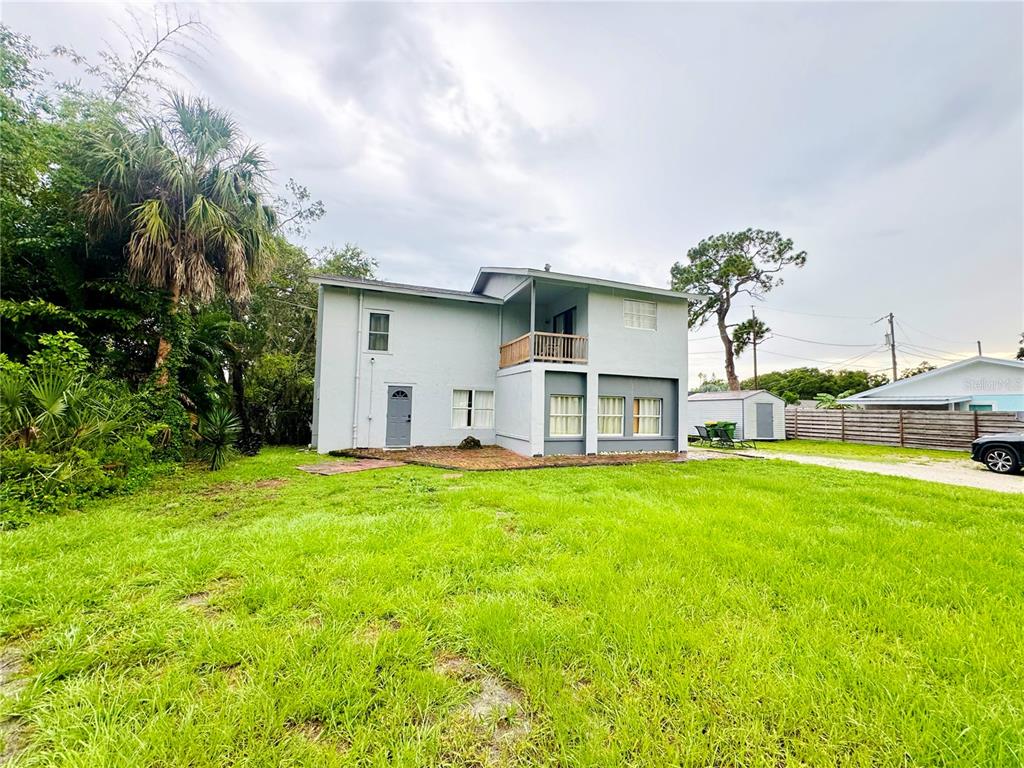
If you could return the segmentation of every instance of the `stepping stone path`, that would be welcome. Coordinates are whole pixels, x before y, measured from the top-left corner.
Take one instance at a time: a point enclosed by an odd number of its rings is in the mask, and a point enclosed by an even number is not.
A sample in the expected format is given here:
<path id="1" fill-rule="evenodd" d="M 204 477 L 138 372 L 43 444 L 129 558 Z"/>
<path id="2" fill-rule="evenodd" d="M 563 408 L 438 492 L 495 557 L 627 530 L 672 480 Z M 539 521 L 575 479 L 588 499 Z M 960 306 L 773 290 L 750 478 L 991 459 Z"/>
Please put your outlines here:
<path id="1" fill-rule="evenodd" d="M 338 474 L 393 467 L 404 466 L 404 462 L 374 459 L 358 459 L 351 461 L 334 461 L 298 466 L 297 469 L 308 473 L 329 476 Z"/>

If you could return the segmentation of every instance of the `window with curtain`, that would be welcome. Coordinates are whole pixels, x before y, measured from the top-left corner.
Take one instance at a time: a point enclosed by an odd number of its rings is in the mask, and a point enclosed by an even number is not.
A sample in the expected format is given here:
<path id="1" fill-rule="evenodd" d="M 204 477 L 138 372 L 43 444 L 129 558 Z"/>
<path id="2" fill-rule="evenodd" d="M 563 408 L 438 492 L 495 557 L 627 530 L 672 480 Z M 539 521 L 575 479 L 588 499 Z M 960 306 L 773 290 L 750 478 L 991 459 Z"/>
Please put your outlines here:
<path id="1" fill-rule="evenodd" d="M 370 312 L 369 317 L 369 331 L 368 350 L 373 351 L 388 351 L 389 347 L 389 324 L 390 316 L 385 313 Z"/>
<path id="2" fill-rule="evenodd" d="M 453 391 L 452 424 L 453 428 L 465 428 L 471 426 L 472 402 L 472 390 L 459 390 L 457 389 Z"/>
<path id="3" fill-rule="evenodd" d="M 583 404 L 584 400 L 583 396 L 565 395 L 551 395 L 549 411 L 549 436 L 554 437 L 580 437 L 583 433 Z"/>
<path id="4" fill-rule="evenodd" d="M 655 302 L 625 299 L 623 306 L 625 324 L 626 328 L 657 330 L 657 306 Z"/>
<path id="5" fill-rule="evenodd" d="M 639 436 L 661 436 L 662 399 L 657 398 L 635 398 L 633 404 L 633 434 Z"/>
<path id="6" fill-rule="evenodd" d="M 598 435 L 603 436 L 622 436 L 624 429 L 624 397 L 610 396 L 600 396 L 599 401 L 598 424 Z"/>
<path id="7" fill-rule="evenodd" d="M 488 428 L 494 426 L 494 391 L 478 390 L 474 392 L 474 399 L 472 413 L 472 426 L 480 428 Z"/>
<path id="8" fill-rule="evenodd" d="M 483 390 L 467 390 L 457 389 L 453 390 L 452 423 L 453 428 L 466 428 L 470 427 L 483 428 L 494 427 L 494 392 Z"/>

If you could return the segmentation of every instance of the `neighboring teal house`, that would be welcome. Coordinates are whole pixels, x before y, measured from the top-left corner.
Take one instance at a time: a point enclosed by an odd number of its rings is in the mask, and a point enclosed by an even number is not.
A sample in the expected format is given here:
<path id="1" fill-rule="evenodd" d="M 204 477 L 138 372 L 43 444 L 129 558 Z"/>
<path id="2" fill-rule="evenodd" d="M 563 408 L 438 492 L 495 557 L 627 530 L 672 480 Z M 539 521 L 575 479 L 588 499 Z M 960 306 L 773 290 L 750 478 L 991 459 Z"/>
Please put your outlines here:
<path id="1" fill-rule="evenodd" d="M 1024 412 L 1024 361 L 977 356 L 844 398 L 841 402 L 869 409 L 931 409 L 957 411 L 991 411 Z"/>

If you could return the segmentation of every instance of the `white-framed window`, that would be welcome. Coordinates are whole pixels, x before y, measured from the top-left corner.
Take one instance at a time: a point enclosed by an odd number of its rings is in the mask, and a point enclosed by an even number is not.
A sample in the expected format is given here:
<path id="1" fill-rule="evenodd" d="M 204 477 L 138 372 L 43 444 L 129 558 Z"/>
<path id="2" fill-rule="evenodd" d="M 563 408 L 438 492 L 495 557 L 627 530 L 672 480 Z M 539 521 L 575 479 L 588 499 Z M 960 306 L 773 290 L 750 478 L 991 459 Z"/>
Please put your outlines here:
<path id="1" fill-rule="evenodd" d="M 648 301 L 624 299 L 623 307 L 624 321 L 627 328 L 651 330 L 657 330 L 657 303 Z"/>
<path id="2" fill-rule="evenodd" d="M 618 396 L 599 396 L 598 425 L 598 436 L 622 436 L 624 432 L 624 408 L 625 398 Z"/>
<path id="3" fill-rule="evenodd" d="M 494 426 L 494 392 L 489 390 L 479 390 L 453 389 L 452 420 L 452 428 L 488 428 Z"/>
<path id="4" fill-rule="evenodd" d="M 662 406 L 662 400 L 658 398 L 635 398 L 633 402 L 633 434 L 637 436 L 661 436 Z"/>
<path id="5" fill-rule="evenodd" d="M 369 312 L 369 324 L 368 351 L 388 352 L 389 348 L 389 337 L 390 315 L 386 313 L 376 312 Z"/>
<path id="6" fill-rule="evenodd" d="M 549 436 L 554 437 L 579 437 L 583 436 L 584 410 L 584 397 L 575 395 L 551 395 L 549 403 Z"/>

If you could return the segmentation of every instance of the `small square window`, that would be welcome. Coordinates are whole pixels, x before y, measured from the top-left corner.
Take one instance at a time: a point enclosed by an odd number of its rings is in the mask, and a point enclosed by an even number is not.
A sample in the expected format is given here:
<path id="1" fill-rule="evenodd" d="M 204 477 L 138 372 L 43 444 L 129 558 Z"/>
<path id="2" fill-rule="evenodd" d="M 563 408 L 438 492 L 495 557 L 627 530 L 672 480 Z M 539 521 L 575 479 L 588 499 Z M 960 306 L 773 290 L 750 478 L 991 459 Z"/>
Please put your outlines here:
<path id="1" fill-rule="evenodd" d="M 385 313 L 379 313 L 371 312 L 369 316 L 369 327 L 368 350 L 375 351 L 385 352 L 389 350 L 389 333 L 390 315 Z"/>
<path id="2" fill-rule="evenodd" d="M 475 390 L 453 389 L 452 428 L 489 428 L 494 426 L 494 392 L 489 390 Z"/>
<path id="3" fill-rule="evenodd" d="M 655 302 L 625 299 L 623 306 L 624 320 L 626 328 L 657 330 L 657 306 Z"/>

